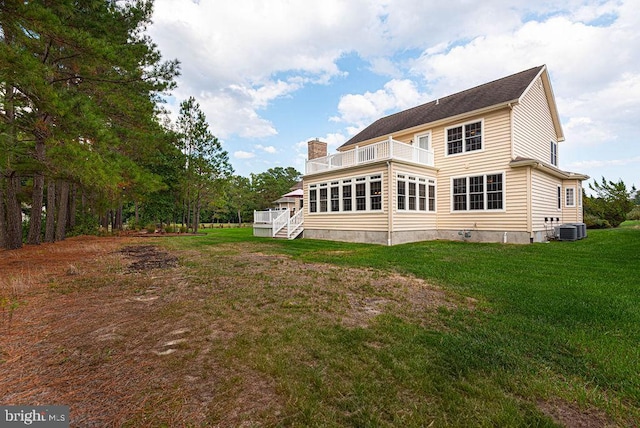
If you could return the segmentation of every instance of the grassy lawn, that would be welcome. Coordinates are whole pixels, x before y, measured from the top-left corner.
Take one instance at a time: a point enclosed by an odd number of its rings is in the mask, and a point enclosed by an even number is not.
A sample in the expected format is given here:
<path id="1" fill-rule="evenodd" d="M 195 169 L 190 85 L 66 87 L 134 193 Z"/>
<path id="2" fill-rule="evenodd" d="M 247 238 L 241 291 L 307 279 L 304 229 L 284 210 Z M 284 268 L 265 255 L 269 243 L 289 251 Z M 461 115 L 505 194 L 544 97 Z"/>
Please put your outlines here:
<path id="1" fill-rule="evenodd" d="M 375 269 L 418 277 L 448 293 L 474 302 L 408 314 L 399 306 L 382 309 L 367 325 L 347 326 L 325 316 L 309 293 L 302 293 L 294 308 L 282 303 L 278 310 L 253 318 L 263 327 L 243 334 L 226 345 L 227 364 L 244 364 L 274 380 L 286 403 L 280 423 L 287 425 L 423 426 L 554 426 L 554 420 L 568 426 L 638 425 L 640 421 L 640 297 L 638 273 L 640 258 L 640 232 L 636 221 L 616 230 L 590 231 L 586 240 L 521 246 L 451 242 L 428 242 L 389 247 L 308 240 L 282 241 L 252 238 L 250 229 L 209 230 L 205 238 L 187 238 L 171 241 L 170 248 L 205 251 L 231 243 L 246 242 L 248 250 L 287 255 L 303 263 L 324 263 L 346 269 Z M 384 296 L 386 291 L 371 285 L 371 296 Z M 348 290 L 330 290 L 339 305 L 339 294 Z M 247 290 L 244 299 L 263 299 Z M 301 289 L 315 284 L 300 284 Z"/>
<path id="2" fill-rule="evenodd" d="M 616 230 L 589 231 L 587 240 L 521 246 L 434 241 L 389 247 L 302 239 L 291 241 L 253 237 L 251 228 L 205 229 L 206 235 L 156 238 L 85 238 L 6 254 L 3 266 L 10 277 L 0 279 L 1 291 L 12 290 L 19 305 L 10 318 L 6 306 L 2 311 L 3 341 L 0 345 L 0 404 L 58 403 L 71 406 L 73 426 L 396 426 L 400 427 L 537 426 L 640 426 L 640 222 L 628 222 Z M 34 270 L 45 259 L 56 264 Z M 27 271 L 11 274 L 13 266 L 23 266 Z"/>

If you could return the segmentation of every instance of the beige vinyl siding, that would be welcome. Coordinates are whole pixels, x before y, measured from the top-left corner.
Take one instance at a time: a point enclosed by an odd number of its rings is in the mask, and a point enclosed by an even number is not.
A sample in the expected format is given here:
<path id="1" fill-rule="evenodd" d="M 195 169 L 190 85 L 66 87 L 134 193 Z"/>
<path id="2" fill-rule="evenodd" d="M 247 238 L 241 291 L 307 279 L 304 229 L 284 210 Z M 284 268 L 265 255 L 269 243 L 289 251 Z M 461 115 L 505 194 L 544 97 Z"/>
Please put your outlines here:
<path id="1" fill-rule="evenodd" d="M 562 180 L 556 178 L 537 170 L 531 170 L 532 178 L 532 225 L 533 231 L 541 231 L 545 230 L 545 217 L 560 218 L 560 223 L 565 222 L 562 210 L 557 210 L 557 190 L 558 186 L 562 186 Z M 551 227 L 549 222 L 546 227 Z M 561 197 L 564 198 L 564 192 Z M 561 204 L 564 205 L 564 200 Z"/>
<path id="2" fill-rule="evenodd" d="M 577 223 L 583 221 L 583 209 L 580 203 L 580 199 L 582 196 L 581 183 L 577 180 L 564 180 L 562 184 L 563 192 L 562 194 L 563 198 L 562 202 L 563 206 L 562 213 L 563 211 L 562 223 Z M 566 188 L 570 187 L 574 189 L 575 206 L 566 206 Z"/>
<path id="3" fill-rule="evenodd" d="M 369 231 L 387 231 L 388 219 L 388 209 L 389 193 L 386 161 L 355 168 L 341 169 L 304 178 L 304 225 L 305 229 L 325 229 L 346 231 L 350 230 Z M 313 184 L 326 183 L 339 180 L 373 175 L 382 174 L 382 211 L 356 211 L 346 212 L 333 212 L 309 213 L 310 202 L 309 193 L 309 186 Z"/>
<path id="4" fill-rule="evenodd" d="M 558 138 L 553 123 L 546 94 L 543 87 L 542 81 L 539 77 L 533 84 L 524 96 L 519 104 L 515 105 L 513 109 L 513 153 L 514 157 L 532 158 L 547 163 L 551 163 L 551 154 L 550 141 L 557 142 Z"/>
<path id="5" fill-rule="evenodd" d="M 435 170 L 397 162 L 392 163 L 392 176 L 393 196 L 391 201 L 393 209 L 393 231 L 396 232 L 418 230 L 435 230 L 436 226 L 437 210 L 440 209 L 440 202 L 437 196 L 438 183 Z M 397 185 L 397 174 L 413 175 L 435 180 L 436 182 L 436 212 L 425 211 L 402 211 L 397 209 L 397 199 L 396 195 Z"/>
<path id="6" fill-rule="evenodd" d="M 465 124 L 477 120 L 483 120 L 483 150 L 449 156 L 445 156 L 445 126 L 433 130 L 433 136 L 436 166 L 439 170 L 437 178 L 437 228 L 450 230 L 461 229 L 518 231 L 527 230 L 527 176 L 523 171 L 513 170 L 509 167 L 511 156 L 511 141 L 510 110 L 506 108 L 480 117 L 465 120 Z M 451 179 L 495 173 L 504 173 L 504 210 L 453 212 L 451 205 Z M 455 126 L 456 122 L 446 126 Z"/>

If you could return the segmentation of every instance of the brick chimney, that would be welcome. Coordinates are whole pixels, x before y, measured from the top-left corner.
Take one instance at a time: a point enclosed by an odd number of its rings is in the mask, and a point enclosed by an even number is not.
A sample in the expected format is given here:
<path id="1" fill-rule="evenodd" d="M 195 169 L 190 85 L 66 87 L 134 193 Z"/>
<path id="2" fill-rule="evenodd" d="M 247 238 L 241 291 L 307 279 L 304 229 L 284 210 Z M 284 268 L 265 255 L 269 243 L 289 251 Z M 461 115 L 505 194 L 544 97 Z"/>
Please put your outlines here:
<path id="1" fill-rule="evenodd" d="M 308 160 L 310 160 L 322 157 L 327 156 L 327 143 L 319 141 L 319 139 L 315 139 L 308 142 Z"/>

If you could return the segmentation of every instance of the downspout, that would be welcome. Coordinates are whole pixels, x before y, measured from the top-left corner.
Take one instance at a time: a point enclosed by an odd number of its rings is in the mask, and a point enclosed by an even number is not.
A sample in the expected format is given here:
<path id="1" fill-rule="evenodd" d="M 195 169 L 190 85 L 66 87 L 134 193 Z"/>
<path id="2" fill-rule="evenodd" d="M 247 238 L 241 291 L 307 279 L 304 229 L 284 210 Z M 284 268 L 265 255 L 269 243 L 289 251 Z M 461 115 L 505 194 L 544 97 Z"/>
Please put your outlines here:
<path id="1" fill-rule="evenodd" d="M 393 199 L 392 197 L 393 193 L 391 167 L 391 162 L 387 160 L 388 185 L 388 195 L 387 199 L 388 211 L 388 232 L 387 245 L 390 246 L 392 245 L 393 221 Z"/>

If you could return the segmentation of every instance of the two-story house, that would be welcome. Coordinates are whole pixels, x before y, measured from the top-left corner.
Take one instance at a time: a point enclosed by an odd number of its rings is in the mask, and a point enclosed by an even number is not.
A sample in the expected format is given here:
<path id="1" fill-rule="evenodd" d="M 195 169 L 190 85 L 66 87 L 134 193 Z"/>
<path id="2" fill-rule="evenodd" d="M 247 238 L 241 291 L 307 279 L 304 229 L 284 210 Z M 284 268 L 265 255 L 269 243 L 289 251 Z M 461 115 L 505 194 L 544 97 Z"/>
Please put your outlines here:
<path id="1" fill-rule="evenodd" d="M 582 222 L 582 181 L 588 179 L 586 175 L 564 171 L 559 168 L 559 144 L 564 138 L 547 68 L 543 65 L 448 96 L 377 120 L 338 148 L 338 153 L 327 156 L 326 143 L 309 141 L 309 157 L 304 178 L 304 237 L 392 245 L 416 241 L 439 239 L 516 243 L 541 242 L 547 240 L 556 224 Z"/>

